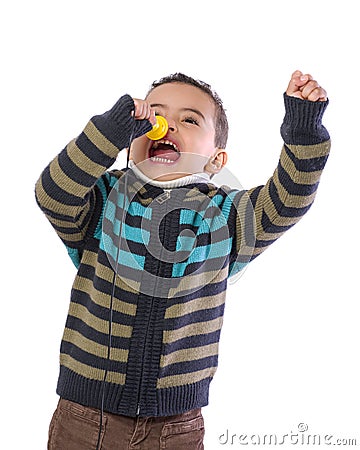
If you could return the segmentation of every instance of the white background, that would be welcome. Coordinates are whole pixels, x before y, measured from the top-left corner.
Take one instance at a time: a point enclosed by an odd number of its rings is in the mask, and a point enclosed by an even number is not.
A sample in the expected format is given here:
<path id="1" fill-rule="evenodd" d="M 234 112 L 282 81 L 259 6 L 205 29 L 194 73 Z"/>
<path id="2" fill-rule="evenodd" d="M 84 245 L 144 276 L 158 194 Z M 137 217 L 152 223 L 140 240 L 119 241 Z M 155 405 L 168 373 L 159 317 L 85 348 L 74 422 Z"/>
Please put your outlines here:
<path id="1" fill-rule="evenodd" d="M 106 111 L 123 93 L 142 98 L 153 80 L 178 70 L 210 83 L 223 99 L 230 120 L 229 168 L 246 188 L 265 183 L 276 166 L 282 143 L 279 130 L 284 113 L 282 95 L 295 68 L 312 74 L 327 90 L 331 101 L 323 120 L 332 136 L 332 153 L 321 181 L 315 204 L 302 220 L 250 266 L 241 279 L 229 287 L 218 369 L 210 390 L 210 405 L 203 410 L 206 423 L 205 449 L 242 448 L 238 440 L 221 446 L 219 436 L 228 430 L 232 434 L 291 434 L 301 421 L 309 426 L 308 433 L 360 439 L 359 418 L 359 292 L 358 283 L 359 229 L 358 190 L 359 154 L 359 28 L 357 2 L 305 0 L 296 2 L 277 0 L 230 1 L 190 0 L 167 2 L 142 1 L 126 2 L 105 0 L 19 1 L 4 2 L 0 12 L 1 54 L 1 185 L 2 199 L 1 390 L 2 429 L 0 447 L 6 449 L 45 450 L 49 422 L 57 401 L 58 354 L 75 270 L 62 244 L 34 202 L 34 183 L 46 165 L 83 127 L 92 115 Z"/>

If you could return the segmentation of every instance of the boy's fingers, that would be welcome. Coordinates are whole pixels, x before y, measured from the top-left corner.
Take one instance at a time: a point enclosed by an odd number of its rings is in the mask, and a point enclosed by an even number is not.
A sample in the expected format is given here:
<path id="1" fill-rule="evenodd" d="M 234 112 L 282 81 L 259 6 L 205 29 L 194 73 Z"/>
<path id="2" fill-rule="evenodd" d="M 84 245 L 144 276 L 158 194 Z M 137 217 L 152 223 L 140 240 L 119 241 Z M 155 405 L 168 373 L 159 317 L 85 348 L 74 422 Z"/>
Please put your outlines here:
<path id="1" fill-rule="evenodd" d="M 305 84 L 301 90 L 302 95 L 304 99 L 307 99 L 311 101 L 326 101 L 327 99 L 327 94 L 326 90 L 322 88 L 316 80 L 311 80 Z"/>
<path id="2" fill-rule="evenodd" d="M 301 83 L 301 79 L 303 76 L 302 72 L 300 70 L 296 70 L 292 75 L 286 91 L 287 95 L 291 95 L 295 93 L 299 90 L 299 87 L 303 85 L 306 81 L 302 82 Z"/>
<path id="3" fill-rule="evenodd" d="M 296 81 L 295 77 L 292 77 L 290 81 L 286 90 L 286 94 L 289 95 L 293 95 L 297 90 L 298 92 L 298 86 L 296 85 Z"/>
<path id="4" fill-rule="evenodd" d="M 309 93 L 307 100 L 314 101 L 326 101 L 327 99 L 327 93 L 323 88 L 319 87 L 318 87 Z"/>
<path id="5" fill-rule="evenodd" d="M 301 93 L 304 87 L 309 81 L 313 80 L 312 76 L 309 74 L 304 74 L 299 70 L 298 70 L 293 73 L 287 89 L 285 94 L 298 97 L 302 98 L 300 94 L 299 96 L 298 94 L 300 90 Z"/>
<path id="6" fill-rule="evenodd" d="M 141 113 L 139 115 L 139 119 L 146 119 L 149 115 L 148 107 L 144 102 L 141 106 Z"/>
<path id="7" fill-rule="evenodd" d="M 325 89 L 321 88 L 320 98 L 319 96 L 318 101 L 327 101 L 328 97 L 327 95 L 327 91 Z"/>
<path id="8" fill-rule="evenodd" d="M 137 99 L 134 99 L 134 107 L 135 105 L 134 116 L 136 118 L 138 118 L 141 113 L 142 108 L 141 101 Z"/>
<path id="9" fill-rule="evenodd" d="M 134 115 L 136 119 L 142 120 L 141 119 L 149 118 L 150 116 L 150 107 L 147 103 L 143 101 L 138 99 L 134 99 L 135 111 Z"/>
<path id="10" fill-rule="evenodd" d="M 156 123 L 155 110 L 152 108 L 148 102 L 140 99 L 133 99 L 134 101 L 135 109 L 133 113 L 131 114 L 136 118 L 134 119 L 140 120 L 147 119 L 153 125 L 157 124 Z"/>
<path id="11" fill-rule="evenodd" d="M 311 92 L 318 88 L 320 88 L 320 86 L 316 80 L 313 80 L 309 81 L 303 86 L 302 91 L 301 91 L 304 98 L 308 98 Z"/>
<path id="12" fill-rule="evenodd" d="M 156 120 L 155 112 L 151 107 L 150 116 L 148 119 L 153 126 L 155 125 L 157 121 Z"/>

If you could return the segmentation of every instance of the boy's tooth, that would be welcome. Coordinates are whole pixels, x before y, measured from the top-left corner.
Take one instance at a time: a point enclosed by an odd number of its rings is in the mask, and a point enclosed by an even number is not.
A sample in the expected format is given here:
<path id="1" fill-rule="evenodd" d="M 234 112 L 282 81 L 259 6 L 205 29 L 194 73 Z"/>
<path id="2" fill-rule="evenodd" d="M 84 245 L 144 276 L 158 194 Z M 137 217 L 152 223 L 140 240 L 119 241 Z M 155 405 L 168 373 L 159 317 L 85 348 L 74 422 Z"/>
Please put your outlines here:
<path id="1" fill-rule="evenodd" d="M 172 160 L 167 159 L 159 157 L 158 157 L 155 156 L 150 159 L 155 162 L 168 163 L 172 163 Z"/>
<path id="2" fill-rule="evenodd" d="M 178 149 L 176 145 L 172 142 L 168 140 L 160 140 L 153 143 L 153 148 L 156 149 L 158 148 L 159 144 L 163 144 L 170 145 L 177 151 L 178 151 Z"/>

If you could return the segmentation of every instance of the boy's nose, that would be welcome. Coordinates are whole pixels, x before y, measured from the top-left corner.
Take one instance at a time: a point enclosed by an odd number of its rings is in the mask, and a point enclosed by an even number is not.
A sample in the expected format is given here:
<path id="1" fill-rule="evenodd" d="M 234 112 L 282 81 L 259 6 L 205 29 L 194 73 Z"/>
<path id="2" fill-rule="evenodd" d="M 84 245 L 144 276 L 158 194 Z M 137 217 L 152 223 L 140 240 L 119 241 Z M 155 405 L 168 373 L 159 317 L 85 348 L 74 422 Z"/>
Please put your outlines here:
<path id="1" fill-rule="evenodd" d="M 175 120 L 174 120 L 169 117 L 165 117 L 168 123 L 169 130 L 173 132 L 175 132 L 177 129 L 176 123 Z"/>

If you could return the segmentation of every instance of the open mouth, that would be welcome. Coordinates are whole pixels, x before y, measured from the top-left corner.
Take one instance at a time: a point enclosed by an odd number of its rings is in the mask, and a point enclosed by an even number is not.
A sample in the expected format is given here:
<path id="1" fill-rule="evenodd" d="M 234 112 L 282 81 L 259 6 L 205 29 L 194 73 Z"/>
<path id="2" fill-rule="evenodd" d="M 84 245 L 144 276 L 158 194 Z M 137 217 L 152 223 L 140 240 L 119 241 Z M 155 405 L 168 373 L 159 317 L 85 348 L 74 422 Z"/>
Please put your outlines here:
<path id="1" fill-rule="evenodd" d="M 158 140 L 160 141 L 155 141 L 149 151 L 149 156 L 151 161 L 158 163 L 170 164 L 175 162 L 180 158 L 180 153 L 178 148 L 175 143 L 168 140 Z"/>

